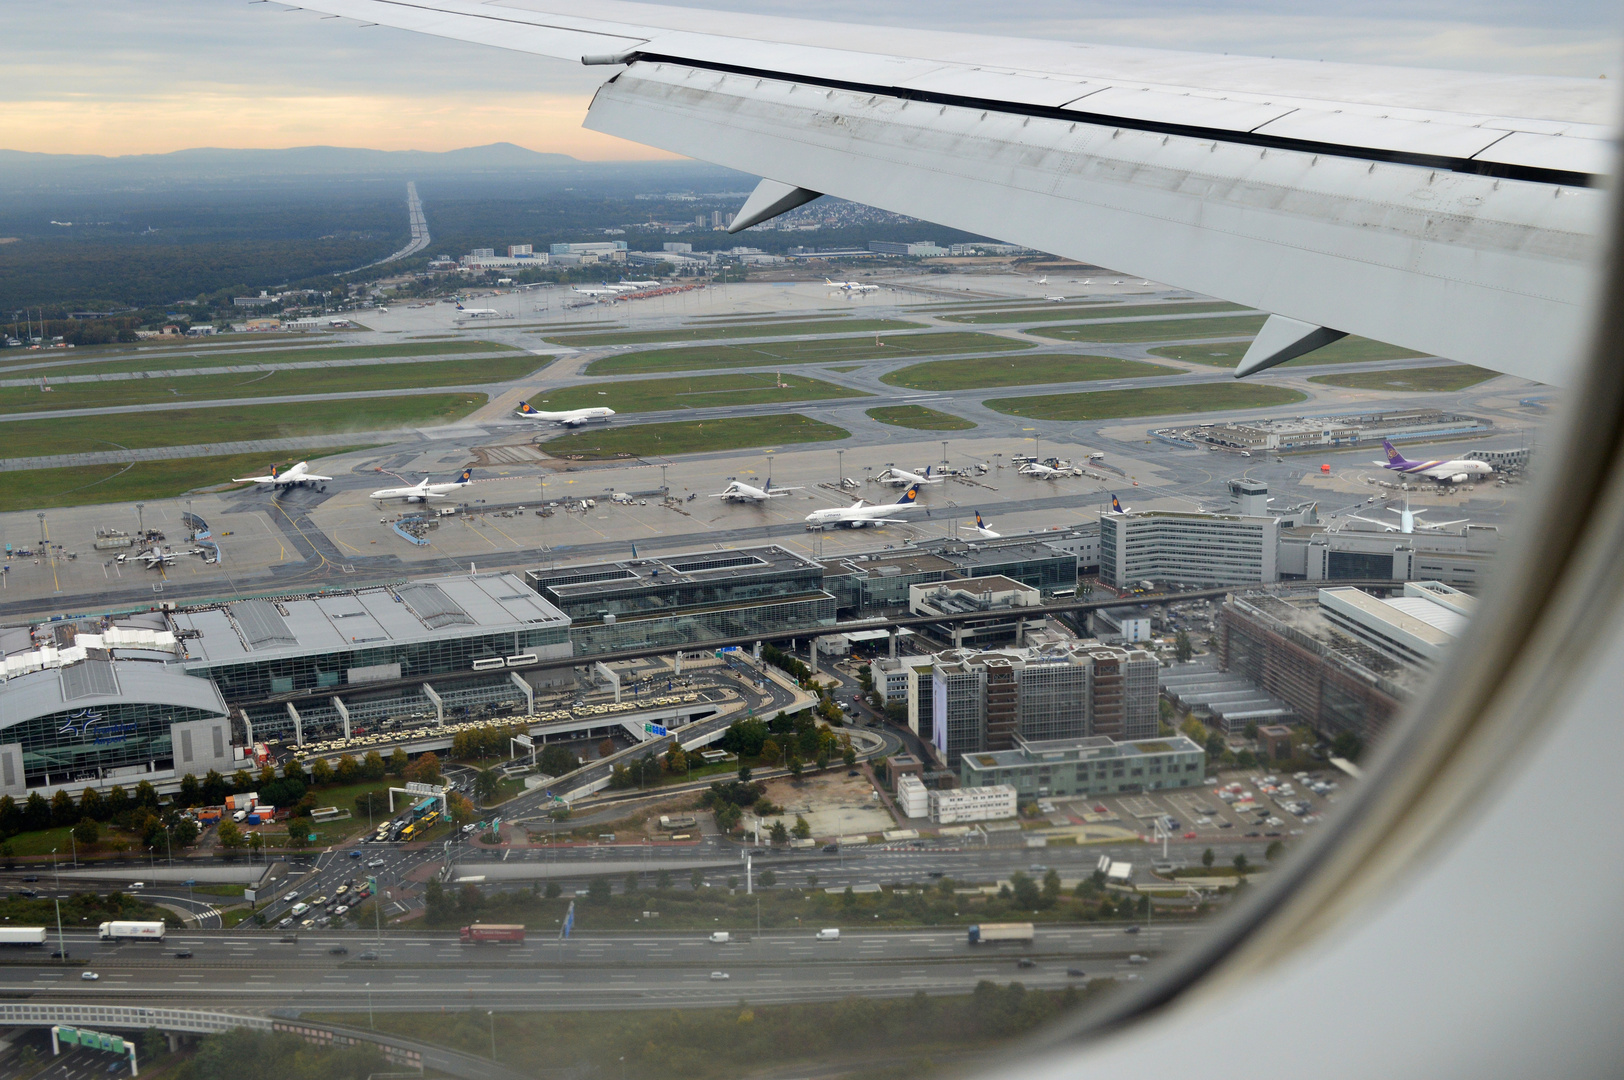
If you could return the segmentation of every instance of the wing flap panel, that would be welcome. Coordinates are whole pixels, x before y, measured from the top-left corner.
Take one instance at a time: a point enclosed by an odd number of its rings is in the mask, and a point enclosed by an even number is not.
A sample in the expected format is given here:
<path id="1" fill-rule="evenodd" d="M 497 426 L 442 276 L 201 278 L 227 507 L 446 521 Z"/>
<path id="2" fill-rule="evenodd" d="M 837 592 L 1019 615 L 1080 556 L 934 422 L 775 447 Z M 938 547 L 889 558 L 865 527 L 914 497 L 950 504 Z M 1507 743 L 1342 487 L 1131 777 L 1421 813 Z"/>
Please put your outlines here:
<path id="1" fill-rule="evenodd" d="M 1171 124 L 1236 132 L 1249 132 L 1295 111 L 1295 106 L 1172 92 L 1164 90 L 1110 87 L 1068 104 L 1067 109 L 1098 116 L 1105 116 L 1162 124 Z"/>
<path id="2" fill-rule="evenodd" d="M 1551 135 L 1514 131 L 1476 155 L 1475 160 L 1547 169 L 1562 170 L 1591 175 L 1605 175 L 1612 172 L 1618 151 L 1610 140 L 1568 135 Z"/>
<path id="3" fill-rule="evenodd" d="M 1311 143 L 1372 149 L 1396 153 L 1462 159 L 1474 157 L 1507 134 L 1503 131 L 1452 123 L 1446 119 L 1423 121 L 1319 109 L 1300 109 L 1258 127 L 1255 133 Z"/>

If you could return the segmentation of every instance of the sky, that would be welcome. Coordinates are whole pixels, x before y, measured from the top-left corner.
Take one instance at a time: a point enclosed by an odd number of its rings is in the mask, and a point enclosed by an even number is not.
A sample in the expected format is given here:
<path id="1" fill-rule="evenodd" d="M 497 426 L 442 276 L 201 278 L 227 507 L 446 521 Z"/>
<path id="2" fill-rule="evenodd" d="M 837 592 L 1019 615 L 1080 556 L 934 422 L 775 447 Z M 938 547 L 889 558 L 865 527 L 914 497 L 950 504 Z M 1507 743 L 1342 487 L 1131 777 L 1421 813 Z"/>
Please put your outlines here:
<path id="1" fill-rule="evenodd" d="M 543 58 L 314 16 L 273 3 L 242 0 L 5 0 L 0 72 L 0 150 L 112 155 L 158 153 L 196 147 L 265 148 L 316 145 L 439 151 L 503 141 L 591 160 L 639 160 L 666 157 L 660 152 L 580 129 L 592 92 L 608 72 Z M 1624 42 L 1624 12 L 1599 0 L 1447 2 L 1443 0 L 1138 0 L 1025 0 L 1015 5 L 963 0 L 677 0 L 688 5 L 857 22 L 1201 51 L 1536 74 L 1613 77 Z"/>

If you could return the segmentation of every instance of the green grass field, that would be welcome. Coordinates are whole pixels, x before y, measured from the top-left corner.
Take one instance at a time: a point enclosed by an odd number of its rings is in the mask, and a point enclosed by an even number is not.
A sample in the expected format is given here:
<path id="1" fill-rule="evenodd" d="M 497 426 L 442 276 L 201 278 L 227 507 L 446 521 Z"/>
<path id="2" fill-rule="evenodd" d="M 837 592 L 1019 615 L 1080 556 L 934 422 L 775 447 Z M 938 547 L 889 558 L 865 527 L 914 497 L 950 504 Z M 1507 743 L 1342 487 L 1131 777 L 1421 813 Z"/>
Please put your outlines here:
<path id="1" fill-rule="evenodd" d="M 311 369 L 276 369 L 264 372 L 121 380 L 113 383 L 56 383 L 48 394 L 35 387 L 0 387 L 0 413 L 48 411 L 183 401 L 330 393 L 345 393 L 508 382 L 550 365 L 552 358 L 524 355 L 501 357 Z"/>
<path id="2" fill-rule="evenodd" d="M 780 415 L 638 425 L 574 433 L 539 444 L 542 450 L 555 457 L 590 460 L 671 455 L 787 445 L 797 443 L 832 441 L 849 437 L 849 431 L 794 413 Z"/>
<path id="3" fill-rule="evenodd" d="M 1063 321 L 1106 315 L 1113 317 L 1136 317 L 1240 311 L 1251 310 L 1240 305 L 1226 302 L 1180 302 L 1174 303 L 1131 305 L 1116 303 L 1103 303 L 1076 305 L 1055 305 L 1027 310 L 996 311 L 944 316 L 944 320 L 972 324 L 996 324 Z M 1109 307 L 1110 311 L 1100 311 L 1101 307 Z"/>
<path id="4" fill-rule="evenodd" d="M 1282 405 L 1306 400 L 1307 395 L 1285 388 L 1257 383 L 1216 383 L 985 400 L 986 406 L 1002 413 L 1035 419 L 1072 421 L 1168 415 L 1254 408 Z"/>
<path id="5" fill-rule="evenodd" d="M 916 364 L 881 376 L 881 381 L 891 385 L 918 390 L 950 390 L 1018 385 L 1035 385 L 1123 378 L 1141 378 L 1176 374 L 1178 369 L 1137 361 L 1095 356 L 1058 355 L 1026 355 L 1008 358 L 957 359 Z"/>
<path id="6" fill-rule="evenodd" d="M 1110 322 L 1028 329 L 1023 332 L 1034 336 L 1065 341 L 1112 343 L 1171 341 L 1208 337 L 1253 336 L 1262 328 L 1265 317 L 1259 315 L 1169 320 L 1153 320 L 1145 322 Z"/>
<path id="7" fill-rule="evenodd" d="M 1278 366 L 1280 367 L 1309 366 L 1332 363 L 1353 363 L 1399 359 L 1421 358 L 1427 355 L 1356 336 L 1349 336 L 1307 355 Z M 1149 350 L 1152 354 L 1171 359 L 1222 367 L 1234 367 L 1244 355 L 1251 342 L 1228 342 L 1222 343 L 1166 346 Z"/>
<path id="8" fill-rule="evenodd" d="M 834 333 L 839 332 L 870 333 L 887 331 L 920 329 L 925 324 L 898 320 L 876 319 L 859 319 L 832 323 L 820 321 L 725 323 L 678 329 L 565 335 L 547 339 L 563 345 L 585 348 L 621 344 L 646 344 L 695 340 L 702 341 Z"/>
<path id="9" fill-rule="evenodd" d="M 122 354 L 99 360 L 68 364 L 62 361 L 77 358 L 71 354 L 33 354 L 32 360 L 7 366 L 0 370 L 27 375 L 30 369 L 47 363 L 63 364 L 44 371 L 46 375 L 159 370 L 247 365 L 269 365 L 362 359 L 404 358 L 461 354 L 517 351 L 516 347 L 484 341 L 459 340 L 414 344 L 407 343 L 359 346 L 319 346 L 243 351 L 220 349 L 196 349 L 159 355 Z"/>
<path id="10" fill-rule="evenodd" d="M 602 375 L 669 372 L 814 363 L 830 363 L 962 353 L 1015 351 L 1035 346 L 975 332 L 940 332 L 892 336 L 886 338 L 856 337 L 734 345 L 705 346 L 630 353 L 593 361 L 585 370 L 586 375 Z"/>
<path id="11" fill-rule="evenodd" d="M 530 400 L 532 405 L 545 411 L 607 406 L 621 413 L 659 411 L 677 408 L 701 408 L 872 396 L 864 392 L 807 377 L 754 372 L 742 372 L 733 374 L 578 385 L 551 391 Z"/>
<path id="12" fill-rule="evenodd" d="M 0 512 L 172 498 L 190 491 L 218 486 L 235 476 L 266 474 L 272 464 L 286 467 L 298 461 L 328 457 L 367 448 L 359 445 L 346 447 L 327 447 L 279 452 L 280 460 L 267 460 L 265 455 L 230 455 L 111 465 L 85 466 L 8 472 L 6 484 L 0 487 Z"/>
<path id="13" fill-rule="evenodd" d="M 463 418 L 487 402 L 487 395 L 476 393 L 444 393 L 300 403 L 296 406 L 270 405 L 207 407 L 72 417 L 31 419 L 0 423 L 0 458 L 76 453 L 127 448 L 185 445 L 391 429 L 442 424 Z"/>
<path id="14" fill-rule="evenodd" d="M 866 415 L 882 423 L 917 430 L 967 430 L 977 427 L 975 423 L 964 418 L 918 405 L 903 405 L 901 406 L 879 407 L 866 410 Z"/>
<path id="15" fill-rule="evenodd" d="M 1409 392 L 1447 392 L 1458 391 L 1496 377 L 1500 373 L 1468 365 L 1450 365 L 1404 370 L 1351 372 L 1328 374 L 1310 377 L 1310 382 L 1349 388 Z"/>

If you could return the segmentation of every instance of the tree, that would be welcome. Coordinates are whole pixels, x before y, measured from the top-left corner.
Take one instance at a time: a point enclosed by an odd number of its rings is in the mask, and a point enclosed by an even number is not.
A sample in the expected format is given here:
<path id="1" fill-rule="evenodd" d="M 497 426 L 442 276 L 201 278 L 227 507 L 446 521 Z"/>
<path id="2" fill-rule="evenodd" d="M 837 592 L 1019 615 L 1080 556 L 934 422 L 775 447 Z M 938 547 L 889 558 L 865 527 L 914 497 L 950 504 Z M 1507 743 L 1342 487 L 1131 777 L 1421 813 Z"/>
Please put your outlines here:
<path id="1" fill-rule="evenodd" d="M 1362 742 L 1357 735 L 1350 731 L 1344 731 L 1337 735 L 1332 743 L 1332 753 L 1351 762 L 1357 760 L 1362 752 Z"/>
<path id="2" fill-rule="evenodd" d="M 1182 663 L 1189 662 L 1193 654 L 1193 648 L 1187 630 L 1181 629 L 1177 633 L 1175 640 L 1175 655 L 1178 661 Z"/>
<path id="3" fill-rule="evenodd" d="M 171 827 L 171 838 L 174 845 L 184 847 L 193 844 L 199 835 L 199 827 L 193 820 L 186 818 L 179 818 Z"/>
<path id="4" fill-rule="evenodd" d="M 800 757 L 796 754 L 791 754 L 789 760 L 788 769 L 792 779 L 798 782 L 802 777 L 804 770 Z"/>
<path id="5" fill-rule="evenodd" d="M 0 835 L 8 837 L 21 831 L 23 822 L 23 814 L 13 798 L 8 795 L 0 798 Z"/>
<path id="6" fill-rule="evenodd" d="M 842 755 L 842 759 L 846 767 L 850 769 L 855 767 L 857 760 L 857 755 L 853 747 L 848 744 L 844 749 Z"/>
<path id="7" fill-rule="evenodd" d="M 316 758 L 311 766 L 311 777 L 315 786 L 325 786 L 333 782 L 334 774 L 331 765 L 323 758 Z"/>
<path id="8" fill-rule="evenodd" d="M 223 775 L 216 770 L 211 769 L 206 775 L 202 783 L 201 792 L 205 803 L 211 805 L 222 804 L 231 787 Z"/>
<path id="9" fill-rule="evenodd" d="M 810 826 L 804 817 L 797 815 L 792 831 L 795 838 L 800 839 L 809 839 L 812 835 L 812 831 Z"/>
<path id="10" fill-rule="evenodd" d="M 686 774 L 689 770 L 688 756 L 679 743 L 673 740 L 671 747 L 666 756 L 666 768 L 673 774 Z"/>
<path id="11" fill-rule="evenodd" d="M 81 816 L 95 820 L 104 820 L 106 816 L 102 796 L 94 788 L 85 788 L 81 795 L 79 805 Z"/>
<path id="12" fill-rule="evenodd" d="M 386 765 L 381 755 L 376 751 L 368 751 L 362 761 L 360 771 L 362 777 L 369 781 L 378 781 L 384 778 L 386 771 Z"/>
<path id="13" fill-rule="evenodd" d="M 1058 871 L 1050 868 L 1044 876 L 1042 887 L 1042 899 L 1044 907 L 1052 907 L 1058 900 L 1061 893 L 1061 881 Z"/>
<path id="14" fill-rule="evenodd" d="M 193 774 L 188 773 L 181 778 L 175 801 L 180 805 L 189 807 L 200 804 L 203 798 L 199 781 Z M 156 806 L 156 801 L 151 805 Z"/>
<path id="15" fill-rule="evenodd" d="M 50 811 L 51 823 L 55 826 L 63 826 L 72 824 L 77 818 L 77 808 L 71 796 L 64 790 L 58 790 L 50 801 Z"/>
<path id="16" fill-rule="evenodd" d="M 267 761 L 261 768 L 257 777 L 257 786 L 262 793 L 264 788 L 277 780 L 277 776 L 275 768 L 271 762 Z"/>
<path id="17" fill-rule="evenodd" d="M 290 846 L 296 849 L 302 849 L 308 845 L 308 835 L 309 823 L 306 819 L 296 817 L 288 822 L 287 826 Z M 231 824 L 226 822 L 221 825 L 223 830 L 225 824 Z"/>
<path id="18" fill-rule="evenodd" d="M 1012 892 L 1015 900 L 1021 907 L 1029 910 L 1039 908 L 1042 897 L 1038 886 L 1026 873 L 1017 871 L 1012 875 L 1011 882 Z"/>
<path id="19" fill-rule="evenodd" d="M 1243 730 L 1244 737 L 1249 740 L 1256 740 L 1259 726 L 1254 720 L 1245 724 Z"/>
<path id="20" fill-rule="evenodd" d="M 1203 853 L 1201 859 L 1203 866 L 1208 868 L 1212 867 L 1215 861 L 1215 853 L 1213 849 L 1209 847 Z"/>
<path id="21" fill-rule="evenodd" d="M 473 788 L 475 796 L 479 799 L 482 804 L 490 804 L 500 795 L 502 775 L 495 769 L 486 769 L 479 772 L 475 778 Z"/>
<path id="22" fill-rule="evenodd" d="M 220 846 L 228 850 L 236 850 L 242 848 L 245 843 L 243 832 L 237 824 L 230 820 L 222 820 L 218 828 L 217 837 Z"/>
<path id="23" fill-rule="evenodd" d="M 638 872 L 634 870 L 627 873 L 625 877 L 623 888 L 623 892 L 628 895 L 637 892 L 640 886 L 640 876 Z"/>
<path id="24" fill-rule="evenodd" d="M 51 823 L 51 810 L 50 803 L 36 790 L 31 793 L 25 803 L 22 815 L 25 829 L 29 831 L 35 831 L 49 827 Z"/>
<path id="25" fill-rule="evenodd" d="M 788 842 L 789 838 L 789 832 L 781 819 L 774 822 L 770 835 L 772 844 L 784 844 Z"/>
<path id="26" fill-rule="evenodd" d="M 235 793 L 248 793 L 254 791 L 254 779 L 247 770 L 240 769 L 233 772 L 232 784 Z"/>
<path id="27" fill-rule="evenodd" d="M 388 764 L 388 770 L 390 774 L 398 778 L 402 777 L 409 766 L 409 756 L 403 748 L 397 747 L 391 754 Z"/>
<path id="28" fill-rule="evenodd" d="M 588 886 L 588 899 L 594 903 L 600 904 L 609 901 L 611 894 L 611 888 L 608 878 L 599 876 L 591 879 Z"/>
<path id="29" fill-rule="evenodd" d="M 705 883 L 703 870 L 695 868 L 690 875 L 690 885 L 696 892 L 699 888 L 703 887 Z"/>
<path id="30" fill-rule="evenodd" d="M 830 759 L 830 755 L 827 747 L 820 747 L 814 760 L 819 771 L 827 770 Z"/>
<path id="31" fill-rule="evenodd" d="M 547 883 L 545 890 L 545 894 L 548 899 L 555 899 L 560 897 L 562 892 L 561 886 L 557 881 Z"/>
<path id="32" fill-rule="evenodd" d="M 672 884 L 672 879 L 669 871 L 665 869 L 661 869 L 657 874 L 656 887 L 660 889 L 669 889 Z"/>
<path id="33" fill-rule="evenodd" d="M 613 756 L 617 751 L 616 745 L 612 739 L 606 738 L 597 747 L 599 758 L 607 758 Z"/>
<path id="34" fill-rule="evenodd" d="M 353 784 L 357 778 L 359 771 L 359 764 L 352 755 L 344 754 L 339 759 L 335 772 L 338 783 L 345 785 Z"/>
<path id="35" fill-rule="evenodd" d="M 100 828 L 96 820 L 86 815 L 72 829 L 73 838 L 81 846 L 88 847 L 93 845 L 99 840 Z"/>
<path id="36" fill-rule="evenodd" d="M 738 783 L 742 785 L 751 783 L 752 773 L 751 769 L 747 766 L 741 765 L 738 771 Z"/>
<path id="37" fill-rule="evenodd" d="M 429 784 L 438 784 L 441 780 L 440 762 L 437 756 L 431 752 L 425 752 L 404 771 L 405 779 L 415 782 Z"/>
<path id="38" fill-rule="evenodd" d="M 556 777 L 573 771 L 579 767 L 576 756 L 562 745 L 552 744 L 544 747 L 538 755 L 537 764 L 541 772 L 549 776 Z"/>
<path id="39" fill-rule="evenodd" d="M 150 782 L 143 780 L 137 784 L 135 795 L 135 801 L 137 805 L 143 806 L 155 809 L 159 804 L 159 797 L 155 787 Z"/>
<path id="40" fill-rule="evenodd" d="M 476 820 L 477 813 L 471 801 L 459 792 L 450 792 L 447 796 L 447 807 L 453 823 L 459 825 L 467 824 Z"/>
<path id="41" fill-rule="evenodd" d="M 768 738 L 762 744 L 760 755 L 761 761 L 770 765 L 774 765 L 780 762 L 783 750 L 775 740 Z"/>
<path id="42" fill-rule="evenodd" d="M 1274 840 L 1267 848 L 1265 852 L 1265 859 L 1270 862 L 1275 861 L 1278 857 L 1284 853 L 1285 848 L 1283 842 L 1279 840 Z"/>
<path id="43" fill-rule="evenodd" d="M 1244 854 L 1237 854 L 1233 861 L 1234 869 L 1240 874 L 1245 874 L 1248 869 L 1248 860 Z"/>
<path id="44" fill-rule="evenodd" d="M 775 871 L 768 869 L 761 872 L 758 879 L 760 884 L 764 886 L 770 887 L 776 884 L 777 877 Z"/>
<path id="45" fill-rule="evenodd" d="M 128 811 L 132 805 L 129 793 L 120 785 L 114 785 L 103 798 L 103 809 L 109 819 L 116 817 Z M 3 814 L 0 814 L 0 829 L 4 829 Z"/>

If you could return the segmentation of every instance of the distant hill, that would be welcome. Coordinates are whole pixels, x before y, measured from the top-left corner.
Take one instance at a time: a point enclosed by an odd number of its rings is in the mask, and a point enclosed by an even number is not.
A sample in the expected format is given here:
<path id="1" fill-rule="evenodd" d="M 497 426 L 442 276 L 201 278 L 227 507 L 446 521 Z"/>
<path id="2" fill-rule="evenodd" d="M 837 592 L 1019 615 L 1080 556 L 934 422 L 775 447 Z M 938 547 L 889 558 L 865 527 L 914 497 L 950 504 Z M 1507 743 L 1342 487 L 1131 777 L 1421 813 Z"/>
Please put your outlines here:
<path id="1" fill-rule="evenodd" d="M 427 176 L 450 174 L 462 176 L 552 173 L 590 165 L 564 154 L 534 152 L 509 142 L 442 152 L 392 151 L 320 146 L 279 149 L 189 149 L 165 154 L 110 157 L 91 155 L 60 155 L 0 150 L 0 186 L 13 188 L 105 186 L 110 183 L 178 183 L 249 179 L 341 177 L 345 178 Z"/>

